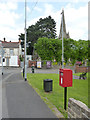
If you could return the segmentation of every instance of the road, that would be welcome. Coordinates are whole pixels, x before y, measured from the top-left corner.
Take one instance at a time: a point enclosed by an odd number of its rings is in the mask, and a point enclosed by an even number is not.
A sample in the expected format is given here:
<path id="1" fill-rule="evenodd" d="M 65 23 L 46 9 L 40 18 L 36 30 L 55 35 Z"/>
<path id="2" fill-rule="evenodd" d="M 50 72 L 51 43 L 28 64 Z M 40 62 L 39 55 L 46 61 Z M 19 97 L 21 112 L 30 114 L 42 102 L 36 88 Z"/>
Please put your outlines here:
<path id="1" fill-rule="evenodd" d="M 50 73 L 54 73 L 59 74 L 59 69 L 36 69 L 35 67 L 35 73 L 43 73 L 47 74 Z M 31 68 L 27 68 L 27 73 L 32 73 Z M 79 76 L 73 76 L 73 79 L 79 79 Z M 21 69 L 21 71 L 22 71 L 22 70 Z"/>
<path id="2" fill-rule="evenodd" d="M 22 78 L 21 73 L 21 69 L 19 68 L 4 68 L 4 74 L 2 78 L 2 117 L 5 118 L 54 118 L 58 119 L 57 118 L 47 106 L 41 99 L 31 86 L 30 86 L 27 81 L 26 83 Z"/>

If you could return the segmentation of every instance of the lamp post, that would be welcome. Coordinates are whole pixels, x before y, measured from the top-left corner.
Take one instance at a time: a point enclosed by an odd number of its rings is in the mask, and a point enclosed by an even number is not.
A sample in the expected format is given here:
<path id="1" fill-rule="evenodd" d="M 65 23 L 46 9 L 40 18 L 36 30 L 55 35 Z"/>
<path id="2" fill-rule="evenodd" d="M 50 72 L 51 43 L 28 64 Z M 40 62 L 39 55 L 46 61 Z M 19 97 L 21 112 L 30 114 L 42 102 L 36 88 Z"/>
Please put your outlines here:
<path id="1" fill-rule="evenodd" d="M 25 63 L 25 68 L 24 66 L 25 70 L 25 81 L 27 81 L 27 73 L 26 68 L 27 70 L 26 59 L 26 38 L 27 40 L 26 33 L 26 9 L 27 3 L 26 5 L 26 0 L 25 1 L 25 59 L 24 57 Z"/>

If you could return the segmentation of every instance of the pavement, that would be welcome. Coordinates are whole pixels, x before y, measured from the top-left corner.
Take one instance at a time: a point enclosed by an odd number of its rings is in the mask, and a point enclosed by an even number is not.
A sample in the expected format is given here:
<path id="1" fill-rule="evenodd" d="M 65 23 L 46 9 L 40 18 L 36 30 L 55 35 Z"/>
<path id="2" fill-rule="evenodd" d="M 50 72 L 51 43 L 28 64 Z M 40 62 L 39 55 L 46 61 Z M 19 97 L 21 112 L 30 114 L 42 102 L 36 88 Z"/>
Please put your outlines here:
<path id="1" fill-rule="evenodd" d="M 2 78 L 2 118 L 55 118 L 55 120 L 58 118 L 54 115 L 54 114 L 47 106 L 40 97 L 35 91 L 28 83 L 27 81 L 24 81 L 21 75 L 21 69 L 19 68 L 4 68 L 4 74 Z"/>
<path id="2" fill-rule="evenodd" d="M 4 75 L 2 76 L 0 71 L 0 103 L 0 108 L 1 108 L 2 105 L 2 110 L 0 109 L 0 119 L 1 117 L 4 118 L 53 118 L 57 119 L 56 115 L 50 110 L 40 97 L 35 91 L 28 83 L 28 82 L 23 80 L 22 75 L 21 77 L 22 68 L 19 68 L 5 67 L 3 71 L 4 73 Z M 46 73 L 44 74 L 50 73 L 54 73 L 59 74 L 59 69 L 35 69 L 35 73 Z M 31 68 L 27 68 L 27 73 L 32 73 Z M 74 79 L 78 79 L 78 76 L 73 76 Z M 1 66 L 0 69 L 1 71 Z M 2 100 L 1 98 L 2 96 Z"/>

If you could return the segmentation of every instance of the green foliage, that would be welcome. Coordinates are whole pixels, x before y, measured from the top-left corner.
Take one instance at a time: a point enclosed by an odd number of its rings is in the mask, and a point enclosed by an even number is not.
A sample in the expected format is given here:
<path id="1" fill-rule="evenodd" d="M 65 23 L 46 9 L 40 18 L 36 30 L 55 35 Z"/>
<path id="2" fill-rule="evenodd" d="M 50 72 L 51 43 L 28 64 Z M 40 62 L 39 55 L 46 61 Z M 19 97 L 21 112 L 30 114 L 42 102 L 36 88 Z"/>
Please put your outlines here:
<path id="1" fill-rule="evenodd" d="M 84 60 L 88 58 L 88 41 L 80 40 L 79 40 L 77 44 L 78 50 L 77 55 L 78 53 L 77 58 L 77 60 L 80 61 Z"/>
<path id="2" fill-rule="evenodd" d="M 29 42 L 30 40 L 31 44 L 30 43 L 29 48 L 26 50 L 28 50 L 27 52 L 27 54 L 32 54 L 33 50 L 34 44 L 35 43 L 37 42 L 38 38 L 43 37 L 52 38 L 56 38 L 56 21 L 55 23 L 54 18 L 53 20 L 51 16 L 49 16 L 43 19 L 41 18 L 40 17 L 39 21 L 37 21 L 35 25 L 32 25 L 28 27 L 27 32 L 27 42 Z M 21 33 L 19 36 L 20 37 L 18 38 L 23 40 L 23 45 L 24 43 L 24 34 Z M 28 49 L 31 49 L 29 51 Z M 31 53 L 29 52 L 31 51 Z"/>
<path id="3" fill-rule="evenodd" d="M 77 41 L 72 39 L 64 39 L 64 56 L 66 64 L 69 58 L 70 58 L 73 65 L 77 60 L 79 61 L 82 61 L 86 59 L 88 59 L 88 41 L 82 40 Z"/>
<path id="4" fill-rule="evenodd" d="M 61 41 L 57 39 L 45 38 L 39 38 L 37 42 L 37 44 L 35 44 L 35 49 L 38 54 L 41 58 L 43 60 L 51 60 L 51 61 L 55 58 L 57 62 L 60 61 L 61 61 Z"/>
<path id="5" fill-rule="evenodd" d="M 62 50 L 62 40 L 57 39 L 45 38 L 40 38 L 37 40 L 37 44 L 35 44 L 35 47 L 36 51 L 43 61 L 44 60 L 51 60 L 56 59 L 57 62 L 61 62 Z M 86 59 L 88 59 L 88 42 L 83 40 L 75 41 L 77 40 L 69 39 L 64 39 L 64 57 L 65 63 L 67 63 L 70 57 L 70 59 L 72 64 L 74 65 L 74 64 L 78 59 L 78 61 L 82 61 Z"/>
<path id="6" fill-rule="evenodd" d="M 52 62 L 52 65 L 57 65 L 59 63 L 55 62 Z"/>
<path id="7" fill-rule="evenodd" d="M 21 57 L 21 54 L 19 57 L 20 61 L 23 61 L 23 57 Z"/>
<path id="8" fill-rule="evenodd" d="M 27 49 L 27 54 L 31 54 L 31 55 L 33 54 L 34 44 L 36 43 L 35 47 L 36 51 L 43 61 L 44 60 L 51 60 L 56 59 L 57 62 L 61 62 L 62 52 L 62 40 L 55 39 L 56 37 L 56 22 L 51 18 L 53 17 L 49 16 L 43 19 L 41 18 L 40 17 L 39 21 L 36 22 L 35 25 L 32 25 L 28 27 L 27 32 L 27 42 L 31 42 L 31 43 Z M 88 50 L 89 52 L 90 47 L 90 43 L 89 41 L 81 40 L 77 41 L 72 39 L 64 39 L 64 57 L 65 63 L 67 63 L 70 57 L 70 59 L 72 64 L 75 65 L 73 64 L 77 61 L 86 61 L 84 60 L 88 59 L 88 66 L 90 63 L 90 56 Z M 19 36 L 19 39 L 23 40 L 22 45 L 23 47 L 24 45 L 24 39 L 25 35 L 21 33 Z"/>

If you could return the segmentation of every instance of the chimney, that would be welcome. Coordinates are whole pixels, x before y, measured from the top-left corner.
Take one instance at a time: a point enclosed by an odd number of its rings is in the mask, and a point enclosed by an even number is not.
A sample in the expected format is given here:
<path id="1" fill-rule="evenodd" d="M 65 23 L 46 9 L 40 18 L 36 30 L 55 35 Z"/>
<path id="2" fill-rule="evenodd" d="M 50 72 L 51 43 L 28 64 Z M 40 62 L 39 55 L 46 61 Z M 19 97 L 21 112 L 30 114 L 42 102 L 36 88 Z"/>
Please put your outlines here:
<path id="1" fill-rule="evenodd" d="M 2 38 L 4 39 L 4 42 L 6 42 L 6 38 Z"/>
<path id="2" fill-rule="evenodd" d="M 21 40 L 19 38 L 19 42 L 21 45 Z"/>

